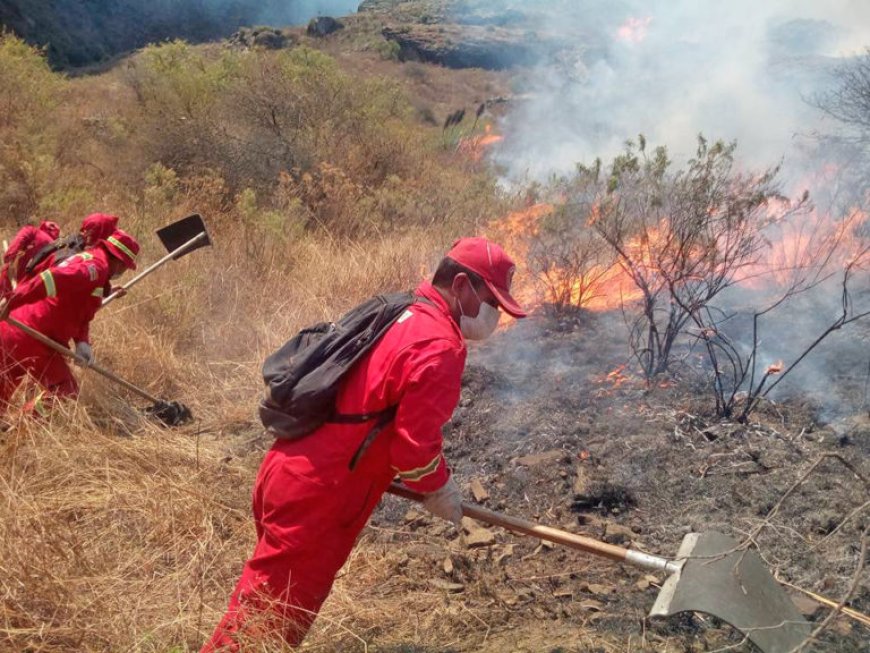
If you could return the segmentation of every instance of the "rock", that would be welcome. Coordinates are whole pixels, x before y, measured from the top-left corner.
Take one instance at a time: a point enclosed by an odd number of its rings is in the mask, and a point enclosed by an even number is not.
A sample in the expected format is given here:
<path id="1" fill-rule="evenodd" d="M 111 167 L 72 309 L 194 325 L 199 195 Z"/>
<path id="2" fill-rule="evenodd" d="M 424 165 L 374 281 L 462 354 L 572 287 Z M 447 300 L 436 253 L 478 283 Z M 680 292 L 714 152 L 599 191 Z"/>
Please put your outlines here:
<path id="1" fill-rule="evenodd" d="M 591 583 L 582 584 L 582 588 L 586 591 L 592 594 L 605 596 L 610 594 L 616 591 L 614 587 L 601 584 Z"/>
<path id="2" fill-rule="evenodd" d="M 813 617 L 818 612 L 821 607 L 819 603 L 807 596 L 802 594 L 791 595 L 792 602 L 801 614 L 808 619 Z"/>
<path id="3" fill-rule="evenodd" d="M 586 495 L 588 491 L 588 480 L 586 472 L 582 465 L 577 465 L 575 472 L 575 476 L 573 484 L 573 494 L 579 496 Z"/>
<path id="4" fill-rule="evenodd" d="M 579 607 L 584 610 L 594 612 L 600 612 L 604 610 L 605 606 L 603 603 L 594 600 L 588 599 L 579 603 Z"/>
<path id="5" fill-rule="evenodd" d="M 474 498 L 478 503 L 482 503 L 486 501 L 490 496 L 478 478 L 473 478 L 470 484 L 470 488 Z"/>
<path id="6" fill-rule="evenodd" d="M 328 16 L 321 16 L 316 18 L 312 18 L 308 25 L 307 30 L 307 35 L 317 38 L 321 38 L 333 33 L 344 28 L 344 24 L 332 17 Z"/>
<path id="7" fill-rule="evenodd" d="M 633 531 L 629 528 L 621 525 L 610 522 L 607 522 L 603 539 L 607 542 L 613 544 L 624 544 L 632 541 L 635 535 Z"/>
<path id="8" fill-rule="evenodd" d="M 500 564 L 504 560 L 509 557 L 513 555 L 514 549 L 514 544 L 508 544 L 501 547 L 494 561 L 496 565 Z"/>
<path id="9" fill-rule="evenodd" d="M 454 566 L 450 557 L 447 557 L 443 562 L 442 567 L 445 574 L 450 575 L 454 572 Z"/>
<path id="10" fill-rule="evenodd" d="M 460 593 L 464 591 L 465 587 L 463 584 L 450 582 L 439 579 L 430 579 L 428 582 L 430 586 L 451 593 Z"/>
<path id="11" fill-rule="evenodd" d="M 559 588 L 553 592 L 553 596 L 557 599 L 566 598 L 573 598 L 573 590 L 566 588 Z"/>
<path id="12" fill-rule="evenodd" d="M 412 522 L 416 521 L 422 517 L 422 514 L 410 508 L 405 514 L 404 519 L 405 522 Z"/>
<path id="13" fill-rule="evenodd" d="M 553 463 L 563 458 L 566 454 L 561 450 L 552 450 L 541 453 L 531 454 L 520 457 L 515 460 L 516 464 L 523 466 L 531 467 L 547 463 Z"/>
<path id="14" fill-rule="evenodd" d="M 229 38 L 229 42 L 236 45 L 248 48 L 259 47 L 267 49 L 280 49 L 293 44 L 293 39 L 289 37 L 278 29 L 267 27 L 254 27 L 256 28 L 242 27 Z"/>
<path id="15" fill-rule="evenodd" d="M 419 61 L 439 64 L 449 68 L 482 68 L 492 70 L 500 70 L 517 65 L 532 65 L 548 53 L 565 48 L 565 44 L 531 34 L 526 30 L 460 25 L 416 25 L 385 26 L 382 31 L 384 38 L 399 44 L 399 60 L 404 61 Z"/>
<path id="16" fill-rule="evenodd" d="M 481 528 L 466 536 L 465 543 L 468 548 L 479 548 L 493 545 L 495 542 L 495 536 L 491 531 Z"/>

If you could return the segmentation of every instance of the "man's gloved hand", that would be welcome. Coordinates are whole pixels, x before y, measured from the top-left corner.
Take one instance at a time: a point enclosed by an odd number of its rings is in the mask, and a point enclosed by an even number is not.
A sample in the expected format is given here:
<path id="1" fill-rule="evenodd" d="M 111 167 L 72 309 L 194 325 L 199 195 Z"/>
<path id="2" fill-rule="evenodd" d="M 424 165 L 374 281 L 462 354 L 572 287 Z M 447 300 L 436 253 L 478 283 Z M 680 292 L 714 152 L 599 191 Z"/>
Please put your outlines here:
<path id="1" fill-rule="evenodd" d="M 91 345 L 86 342 L 75 342 L 75 352 L 78 358 L 76 362 L 86 367 L 91 365 L 94 361 L 94 354 Z"/>
<path id="2" fill-rule="evenodd" d="M 451 475 L 446 484 L 439 489 L 431 493 L 424 495 L 423 506 L 426 510 L 435 515 L 453 523 L 458 526 L 462 518 L 462 508 L 461 504 L 462 500 L 461 492 Z"/>

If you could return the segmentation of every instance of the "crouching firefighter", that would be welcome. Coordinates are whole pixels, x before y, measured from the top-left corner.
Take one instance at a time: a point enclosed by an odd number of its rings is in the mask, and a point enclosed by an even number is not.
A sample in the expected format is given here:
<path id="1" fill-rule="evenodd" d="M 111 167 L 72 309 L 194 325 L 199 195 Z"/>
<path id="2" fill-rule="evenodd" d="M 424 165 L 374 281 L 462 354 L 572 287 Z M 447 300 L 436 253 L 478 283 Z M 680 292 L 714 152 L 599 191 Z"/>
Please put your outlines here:
<path id="1" fill-rule="evenodd" d="M 466 356 L 465 340 L 486 338 L 495 330 L 502 310 L 517 318 L 527 315 L 509 293 L 515 265 L 499 246 L 482 238 L 459 239 L 441 262 L 431 283 L 425 281 L 412 293 L 379 296 L 359 306 L 333 324 L 322 324 L 304 330 L 266 360 L 263 369 L 268 391 L 260 407 L 261 420 L 276 439 L 260 466 L 252 498 L 257 544 L 230 599 L 229 608 L 201 652 L 240 651 L 240 644 L 278 635 L 293 647 L 301 644 L 368 519 L 391 482 L 397 477 L 408 487 L 427 496 L 423 505 L 433 514 L 458 524 L 462 516 L 460 492 L 442 454 L 442 428 L 457 404 Z"/>
<path id="2" fill-rule="evenodd" d="M 87 363 L 93 362 L 94 356 L 89 340 L 89 325 L 102 303 L 103 297 L 111 292 L 110 280 L 119 276 L 126 270 L 135 268 L 139 245 L 133 237 L 117 229 L 107 238 L 86 251 L 76 254 L 19 285 L 8 300 L 0 301 L 0 414 L 6 411 L 10 399 L 25 376 L 30 376 L 41 385 L 50 397 L 73 398 L 78 395 L 78 385 L 63 356 L 44 345 L 6 321 L 9 316 L 65 346 L 73 340 L 76 354 Z M 41 410 L 43 402 L 28 407 Z"/>
<path id="3" fill-rule="evenodd" d="M 71 234 L 63 238 L 58 238 L 40 248 L 28 263 L 24 271 L 27 278 L 37 275 L 52 266 L 57 265 L 74 255 L 93 247 L 100 241 L 108 239 L 118 227 L 119 217 L 101 213 L 94 213 L 89 215 L 83 220 L 79 232 Z"/>

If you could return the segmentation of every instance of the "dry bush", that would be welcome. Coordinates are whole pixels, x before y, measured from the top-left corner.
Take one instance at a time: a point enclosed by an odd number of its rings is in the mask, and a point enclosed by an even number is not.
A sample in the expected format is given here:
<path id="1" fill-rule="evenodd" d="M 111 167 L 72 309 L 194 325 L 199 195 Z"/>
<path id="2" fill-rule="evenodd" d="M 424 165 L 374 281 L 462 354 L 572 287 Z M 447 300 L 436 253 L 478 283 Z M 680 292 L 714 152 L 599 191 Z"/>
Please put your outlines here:
<path id="1" fill-rule="evenodd" d="M 636 144 L 629 142 L 624 153 L 616 157 L 605 171 L 599 162 L 591 167 L 579 167 L 577 175 L 564 186 L 568 206 L 576 204 L 581 210 L 576 218 L 578 231 L 587 223 L 613 251 L 624 274 L 639 291 L 639 314 L 633 325 L 630 346 L 647 379 L 667 370 L 674 344 L 692 318 L 725 289 L 735 283 L 744 269 L 757 263 L 767 244 L 763 229 L 802 209 L 807 200 L 806 196 L 792 203 L 780 195 L 776 185 L 777 167 L 754 174 L 736 172 L 733 157 L 736 145 L 719 142 L 710 145 L 700 136 L 696 154 L 683 170 L 673 171 L 664 146 L 648 152 L 642 135 Z"/>
<path id="2" fill-rule="evenodd" d="M 470 233 L 504 206 L 491 175 L 436 152 L 436 137 L 400 112 L 382 124 L 379 117 L 392 114 L 395 97 L 384 83 L 342 78 L 348 103 L 341 111 L 362 110 L 328 133 L 328 125 L 309 115 L 330 153 L 312 167 L 312 175 L 337 160 L 348 183 L 363 187 L 361 194 L 330 196 L 330 219 L 318 203 L 307 204 L 296 171 L 286 170 L 265 184 L 223 151 L 223 131 L 209 132 L 229 108 L 227 80 L 241 69 L 235 62 L 170 44 L 162 52 L 166 74 L 147 78 L 147 89 L 118 84 L 122 74 L 74 80 L 64 91 L 64 103 L 35 122 L 40 129 L 53 122 L 68 130 L 62 156 L 47 157 L 47 184 L 34 186 L 34 206 L 48 207 L 65 231 L 76 229 L 85 211 L 101 209 L 121 215 L 122 225 L 141 240 L 143 265 L 165 254 L 152 231 L 195 210 L 205 217 L 214 245 L 166 266 L 98 315 L 91 328 L 97 362 L 156 395 L 188 403 L 197 419 L 191 426 L 165 432 L 142 420 L 136 407 L 142 403 L 97 376 L 79 372 L 83 390 L 79 403 L 60 407 L 48 422 L 17 421 L 0 439 L 0 651 L 196 651 L 219 617 L 254 539 L 249 508 L 250 487 L 265 446 L 255 416 L 263 358 L 304 325 L 336 316 L 373 293 L 411 287 L 428 274 L 456 237 Z M 304 83 L 327 107 L 329 94 L 313 74 Z M 209 155 L 175 167 L 188 153 Z M 366 160 L 379 161 L 375 170 L 366 168 Z M 12 235 L 11 225 L 4 223 L 4 238 Z M 334 635 L 314 635 L 323 643 Z"/>

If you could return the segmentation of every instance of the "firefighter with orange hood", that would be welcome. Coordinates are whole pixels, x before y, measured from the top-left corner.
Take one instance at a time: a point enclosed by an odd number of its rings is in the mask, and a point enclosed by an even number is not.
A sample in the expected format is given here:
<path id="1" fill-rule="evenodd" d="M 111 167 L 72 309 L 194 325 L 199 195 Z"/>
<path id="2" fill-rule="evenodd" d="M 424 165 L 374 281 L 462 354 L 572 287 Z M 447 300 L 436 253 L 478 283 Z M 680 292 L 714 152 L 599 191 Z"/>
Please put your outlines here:
<path id="1" fill-rule="evenodd" d="M 202 653 L 240 650 L 240 641 L 255 641 L 265 634 L 279 634 L 290 646 L 300 645 L 328 594 L 336 576 L 384 492 L 396 477 L 410 488 L 426 495 L 424 506 L 435 515 L 457 524 L 462 517 L 461 494 L 442 453 L 442 426 L 449 420 L 459 399 L 468 339 L 484 339 L 496 329 L 502 311 L 520 319 L 525 313 L 509 292 L 515 264 L 499 246 L 483 238 L 460 239 L 440 263 L 431 283 L 425 281 L 416 290 L 416 299 L 342 378 L 335 405 L 336 416 L 365 416 L 392 413 L 391 419 L 371 441 L 372 423 L 329 421 L 301 439 L 277 439 L 261 465 L 254 489 L 253 510 L 258 542 L 242 572 L 227 611 Z M 369 446 L 357 461 L 357 454 L 367 442 Z"/>
<path id="2" fill-rule="evenodd" d="M 76 354 L 89 364 L 95 358 L 89 339 L 89 325 L 111 288 L 110 280 L 119 276 L 126 270 L 135 269 L 139 245 L 133 237 L 121 230 L 116 230 L 105 239 L 97 241 L 93 247 L 73 256 L 20 284 L 7 300 L 0 301 L 0 413 L 4 412 L 12 395 L 25 376 L 32 376 L 51 396 L 72 398 L 78 395 L 78 385 L 68 365 L 62 356 L 5 321 L 10 316 L 64 346 L 73 341 Z"/>
<path id="3" fill-rule="evenodd" d="M 3 264 L 0 270 L 0 299 L 7 298 L 14 289 L 15 285 L 25 278 L 25 272 L 26 268 L 33 258 L 44 248 L 50 245 L 60 237 L 60 228 L 56 223 L 49 221 L 42 221 L 38 227 L 27 225 L 21 228 L 11 242 L 3 255 Z"/>

